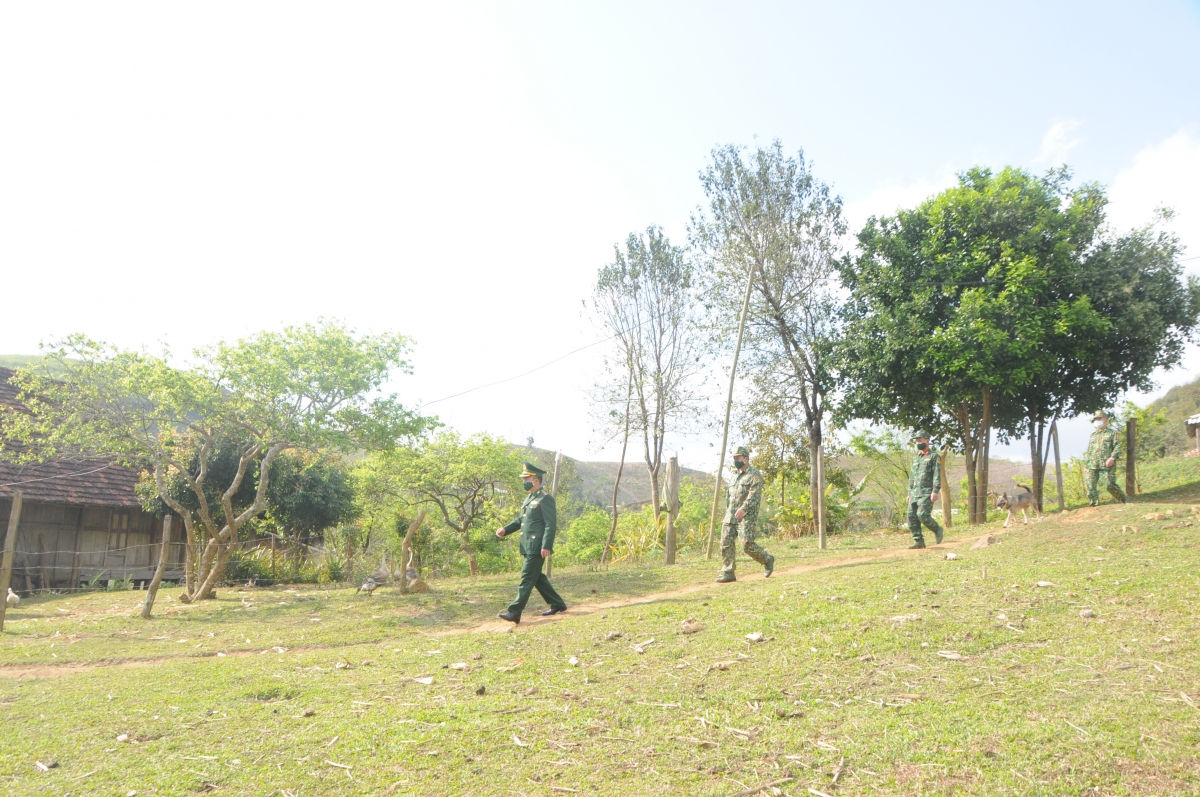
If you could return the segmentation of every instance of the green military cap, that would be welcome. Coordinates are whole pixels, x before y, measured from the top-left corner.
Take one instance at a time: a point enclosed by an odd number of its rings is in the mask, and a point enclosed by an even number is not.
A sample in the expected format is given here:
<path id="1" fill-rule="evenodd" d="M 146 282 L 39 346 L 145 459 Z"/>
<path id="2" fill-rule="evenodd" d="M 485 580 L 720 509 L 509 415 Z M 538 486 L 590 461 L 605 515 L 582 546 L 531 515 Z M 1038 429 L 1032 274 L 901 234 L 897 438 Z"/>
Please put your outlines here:
<path id="1" fill-rule="evenodd" d="M 740 456 L 744 456 L 748 458 L 750 455 L 750 453 L 746 446 L 738 446 L 733 453 L 733 457 Z"/>
<path id="2" fill-rule="evenodd" d="M 1109 416 L 1104 410 L 1097 410 L 1094 415 L 1093 420 L 1099 419 L 1103 419 L 1107 420 Z"/>
<path id="3" fill-rule="evenodd" d="M 930 435 L 928 431 L 923 429 L 918 429 L 913 436 L 913 440 L 921 438 L 930 439 Z"/>
<path id="4" fill-rule="evenodd" d="M 524 462 L 524 470 L 520 475 L 523 477 L 536 477 L 541 479 L 545 476 L 546 471 L 529 462 Z"/>

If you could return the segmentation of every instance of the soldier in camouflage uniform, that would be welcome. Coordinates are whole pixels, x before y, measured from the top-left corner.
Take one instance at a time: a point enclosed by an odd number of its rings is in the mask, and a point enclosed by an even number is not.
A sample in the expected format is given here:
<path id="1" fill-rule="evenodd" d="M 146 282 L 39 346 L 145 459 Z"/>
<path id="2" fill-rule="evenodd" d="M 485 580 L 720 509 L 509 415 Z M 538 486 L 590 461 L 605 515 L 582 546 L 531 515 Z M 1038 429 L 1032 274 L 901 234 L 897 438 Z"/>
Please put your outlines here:
<path id="1" fill-rule="evenodd" d="M 932 517 L 933 502 L 939 499 L 940 473 L 940 465 L 937 455 L 930 450 L 928 432 L 921 430 L 916 432 L 915 439 L 917 450 L 910 468 L 908 507 L 907 519 L 914 542 L 909 548 L 919 549 L 926 547 L 922 532 L 922 524 L 935 533 L 936 543 L 940 544 L 943 539 L 943 529 Z"/>
<path id="2" fill-rule="evenodd" d="M 728 488 L 728 505 L 724 520 L 721 542 L 721 550 L 723 562 L 723 573 L 716 581 L 721 584 L 735 581 L 735 554 L 737 539 L 741 537 L 744 551 L 765 568 L 765 577 L 771 577 L 775 559 L 756 542 L 757 530 L 757 521 L 764 481 L 761 472 L 749 465 L 749 453 L 747 447 L 739 446 L 734 453 L 734 463 L 739 472 Z"/>
<path id="3" fill-rule="evenodd" d="M 1124 493 L 1118 485 L 1115 478 L 1116 463 L 1121 457 L 1121 442 L 1119 432 L 1110 428 L 1107 415 L 1102 411 L 1097 411 L 1093 420 L 1096 429 L 1092 434 L 1084 457 L 1085 473 L 1085 484 L 1089 500 L 1091 506 L 1097 506 L 1099 500 L 1098 483 L 1102 473 L 1107 475 L 1107 490 L 1118 502 L 1125 503 L 1127 499 Z"/>

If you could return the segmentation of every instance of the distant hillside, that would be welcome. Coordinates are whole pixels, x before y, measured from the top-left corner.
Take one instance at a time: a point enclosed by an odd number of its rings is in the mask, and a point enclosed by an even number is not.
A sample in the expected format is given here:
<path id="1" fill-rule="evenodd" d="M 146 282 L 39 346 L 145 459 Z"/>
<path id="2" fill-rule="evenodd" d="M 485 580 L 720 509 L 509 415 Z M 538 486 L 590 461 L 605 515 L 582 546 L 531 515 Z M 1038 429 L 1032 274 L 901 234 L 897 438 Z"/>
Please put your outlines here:
<path id="1" fill-rule="evenodd" d="M 63 370 L 57 362 L 52 363 L 48 363 L 45 358 L 39 355 L 0 355 L 0 367 L 17 370 L 15 369 L 25 368 L 36 365 L 46 365 L 49 369 L 51 373 L 59 373 Z"/>
<path id="2" fill-rule="evenodd" d="M 1187 418 L 1200 412 L 1200 377 L 1189 383 L 1171 388 L 1165 395 L 1148 405 L 1148 410 L 1162 412 L 1167 421 L 1164 425 L 1153 428 L 1139 430 L 1139 447 L 1143 452 L 1152 453 L 1162 456 L 1178 455 L 1195 447 L 1195 441 L 1187 436 L 1185 422 Z"/>

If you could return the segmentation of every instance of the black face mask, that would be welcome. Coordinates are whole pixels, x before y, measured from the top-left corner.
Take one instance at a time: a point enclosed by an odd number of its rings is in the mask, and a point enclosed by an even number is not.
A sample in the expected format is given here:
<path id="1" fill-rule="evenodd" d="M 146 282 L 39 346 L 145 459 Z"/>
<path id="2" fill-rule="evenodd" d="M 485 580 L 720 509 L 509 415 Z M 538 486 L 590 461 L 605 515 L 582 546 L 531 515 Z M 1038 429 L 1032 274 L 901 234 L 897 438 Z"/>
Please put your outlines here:
<path id="1" fill-rule="evenodd" d="M 528 491 L 532 490 L 534 486 L 534 483 L 529 481 L 523 481 L 522 483 L 524 488 Z"/>
<path id="2" fill-rule="evenodd" d="M 924 451 L 928 449 L 928 443 L 917 443 L 916 447 L 917 447 L 918 450 Z"/>

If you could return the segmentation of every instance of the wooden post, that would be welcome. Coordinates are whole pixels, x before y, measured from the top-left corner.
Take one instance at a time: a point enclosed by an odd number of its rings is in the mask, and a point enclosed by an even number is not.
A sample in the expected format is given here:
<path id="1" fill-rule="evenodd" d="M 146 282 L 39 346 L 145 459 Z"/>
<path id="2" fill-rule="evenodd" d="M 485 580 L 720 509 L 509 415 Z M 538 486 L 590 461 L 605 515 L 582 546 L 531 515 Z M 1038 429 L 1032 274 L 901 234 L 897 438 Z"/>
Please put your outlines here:
<path id="1" fill-rule="evenodd" d="M 824 471 L 823 442 L 818 444 L 816 454 L 816 470 L 817 476 L 816 481 L 817 495 L 810 497 L 817 529 L 819 549 L 825 549 L 827 545 L 827 532 L 824 496 L 824 488 L 825 484 Z"/>
<path id="2" fill-rule="evenodd" d="M 39 532 L 37 537 L 38 551 L 38 577 L 41 591 L 47 591 L 50 586 L 45 564 L 46 553 L 45 546 L 44 533 Z"/>
<path id="3" fill-rule="evenodd" d="M 408 584 L 407 569 L 409 566 L 411 547 L 411 539 L 415 532 L 423 522 L 426 514 L 426 509 L 420 509 L 416 519 L 409 524 L 402 542 L 401 553 L 401 567 L 403 571 L 401 582 L 401 590 L 402 594 L 408 594 Z"/>
<path id="4" fill-rule="evenodd" d="M 716 522 L 721 494 L 722 478 L 728 439 L 729 425 L 738 361 L 742 344 L 753 283 L 754 266 L 752 263 L 747 272 L 746 285 L 733 361 L 731 367 L 727 397 L 719 462 L 716 474 L 716 480 L 706 552 L 706 559 L 712 558 Z"/>
<path id="5" fill-rule="evenodd" d="M 677 455 L 670 458 L 668 463 L 666 487 L 667 515 L 664 550 L 665 558 L 665 564 L 672 565 L 676 563 L 677 536 L 676 527 L 679 505 L 679 467 Z"/>
<path id="6" fill-rule="evenodd" d="M 23 502 L 23 493 L 17 490 L 13 496 L 6 536 L 4 545 L 2 562 L 0 562 L 0 632 L 3 631 L 4 619 L 7 606 L 7 594 L 11 584 L 12 568 L 16 541 Z"/>
<path id="7" fill-rule="evenodd" d="M 558 451 L 555 456 L 551 488 L 550 492 L 551 496 L 557 498 L 557 485 L 560 465 L 562 460 L 562 452 Z M 548 579 L 553 576 L 553 558 L 552 556 L 546 560 L 546 575 Z"/>
<path id="8" fill-rule="evenodd" d="M 1062 512 L 1065 508 L 1064 487 L 1064 483 L 1061 466 L 1059 442 L 1059 437 L 1057 427 L 1057 419 L 1052 424 L 1051 431 L 1054 454 L 1056 474 L 1056 482 L 1058 511 Z"/>
<path id="9" fill-rule="evenodd" d="M 75 551 L 73 559 L 73 563 L 70 576 L 70 592 L 79 592 L 79 587 L 80 574 L 82 563 L 82 551 Z"/>
<path id="10" fill-rule="evenodd" d="M 1130 498 L 1137 493 L 1136 472 L 1136 429 L 1137 421 L 1136 417 L 1130 417 L 1127 422 L 1126 427 L 1126 493 Z"/>
<path id="11" fill-rule="evenodd" d="M 943 447 L 939 456 L 940 461 L 939 474 L 939 487 L 943 516 L 942 526 L 947 529 L 952 528 L 952 504 L 950 492 L 950 487 L 946 470 L 946 464 L 948 459 L 949 447 L 948 444 Z"/>
<path id="12" fill-rule="evenodd" d="M 275 534 L 271 534 L 270 539 L 271 561 L 271 567 L 272 579 L 273 585 L 277 580 L 276 557 L 277 545 L 277 537 Z"/>
<path id="13" fill-rule="evenodd" d="M 163 518 L 162 538 L 160 550 L 160 555 L 155 572 L 147 588 L 147 593 L 141 613 L 142 619 L 150 619 L 155 598 L 162 579 L 170 552 L 170 545 L 173 517 L 168 514 Z"/>

